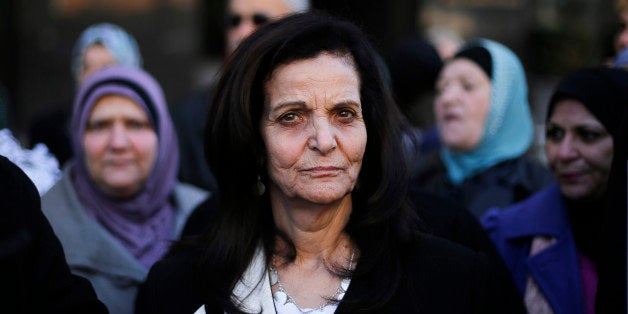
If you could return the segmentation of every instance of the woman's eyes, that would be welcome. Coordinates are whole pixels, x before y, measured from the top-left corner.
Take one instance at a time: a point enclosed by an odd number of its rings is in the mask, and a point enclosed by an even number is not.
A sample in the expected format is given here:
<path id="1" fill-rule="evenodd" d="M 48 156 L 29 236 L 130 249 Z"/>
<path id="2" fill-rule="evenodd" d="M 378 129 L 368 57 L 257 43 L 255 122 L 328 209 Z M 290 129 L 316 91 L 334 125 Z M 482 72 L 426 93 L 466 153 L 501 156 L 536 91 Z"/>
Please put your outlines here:
<path id="1" fill-rule="evenodd" d="M 580 127 L 573 130 L 575 136 L 581 141 L 585 143 L 592 143 L 597 141 L 603 137 L 608 134 L 606 132 L 597 130 L 593 130 L 586 128 Z M 562 140 L 566 135 L 566 131 L 562 128 L 554 126 L 550 127 L 546 131 L 546 139 L 554 142 L 558 142 Z"/>
<path id="2" fill-rule="evenodd" d="M 577 132 L 578 136 L 583 140 L 583 142 L 589 143 L 594 142 L 601 138 L 604 134 L 605 133 L 593 130 L 582 129 L 578 129 Z"/>
<path id="3" fill-rule="evenodd" d="M 87 124 L 86 129 L 88 131 L 97 131 L 102 130 L 108 128 L 111 124 L 109 121 L 101 120 L 100 121 L 96 121 L 90 122 Z"/>
<path id="4" fill-rule="evenodd" d="M 474 88 L 474 84 L 468 82 L 464 82 L 463 81 L 462 86 L 465 91 L 472 91 Z"/>
<path id="5" fill-rule="evenodd" d="M 298 113 L 294 112 L 287 112 L 280 116 L 279 119 L 280 122 L 286 124 L 294 124 L 302 120 L 300 115 Z"/>
<path id="6" fill-rule="evenodd" d="M 546 139 L 549 140 L 553 141 L 555 142 L 560 140 L 564 137 L 564 133 L 565 133 L 563 129 L 556 127 L 551 127 L 546 130 Z"/>
<path id="7" fill-rule="evenodd" d="M 149 122 L 136 120 L 131 120 L 126 122 L 126 124 L 129 129 L 139 130 L 144 129 L 148 129 L 152 128 Z"/>
<path id="8" fill-rule="evenodd" d="M 93 121 L 88 123 L 85 130 L 93 132 L 107 130 L 113 127 L 117 122 L 110 120 L 99 120 Z M 152 125 L 148 121 L 136 120 L 131 119 L 123 122 L 124 128 L 128 130 L 137 130 L 152 129 Z"/>
<path id="9" fill-rule="evenodd" d="M 356 112 L 352 110 L 348 109 L 343 109 L 339 110 L 337 115 L 340 121 L 346 123 L 353 121 L 356 116 Z"/>
<path id="10" fill-rule="evenodd" d="M 293 125 L 298 124 L 307 119 L 307 113 L 291 111 L 283 114 L 279 116 L 278 121 L 285 125 Z M 356 111 L 352 109 L 343 108 L 335 111 L 333 115 L 334 115 L 334 119 L 342 123 L 350 123 L 355 119 L 357 115 Z"/>
<path id="11" fill-rule="evenodd" d="M 436 85 L 435 89 L 436 93 L 436 97 L 442 94 L 448 90 L 449 89 L 454 87 L 459 88 L 466 92 L 471 92 L 476 88 L 475 84 L 469 81 L 458 81 L 453 83 L 451 82 L 441 82 Z"/>

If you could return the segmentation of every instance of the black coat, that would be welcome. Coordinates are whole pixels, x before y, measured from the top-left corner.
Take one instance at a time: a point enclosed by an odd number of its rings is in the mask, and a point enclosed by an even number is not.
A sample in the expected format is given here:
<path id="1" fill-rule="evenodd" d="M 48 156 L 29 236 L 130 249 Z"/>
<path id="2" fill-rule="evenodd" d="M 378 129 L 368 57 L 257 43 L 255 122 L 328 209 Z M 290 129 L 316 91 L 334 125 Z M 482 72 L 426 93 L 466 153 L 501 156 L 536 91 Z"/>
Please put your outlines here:
<path id="1" fill-rule="evenodd" d="M 502 208 L 525 199 L 534 193 L 546 187 L 554 181 L 552 174 L 547 168 L 540 164 L 523 157 L 503 161 L 465 180 L 458 185 L 454 185 L 448 178 L 446 168 L 437 152 L 432 152 L 424 157 L 418 162 L 420 166 L 413 175 L 413 185 L 420 187 L 439 196 L 453 200 L 469 210 L 477 219 L 488 209 L 492 207 L 498 207 Z"/>
<path id="2" fill-rule="evenodd" d="M 486 254 L 493 266 L 496 282 L 499 287 L 499 299 L 503 307 L 512 308 L 517 308 L 519 312 L 524 312 L 524 305 L 510 273 L 498 252 L 477 219 L 467 210 L 456 202 L 426 191 L 416 186 L 412 186 L 410 192 L 410 199 L 423 224 L 423 228 L 429 233 L 456 243 L 474 251 Z M 202 233 L 215 218 L 218 208 L 218 193 L 216 192 L 202 203 L 198 205 L 188 219 L 182 234 L 182 238 L 189 238 Z"/>
<path id="3" fill-rule="evenodd" d="M 85 279 L 71 274 L 65 258 L 61 244 L 40 209 L 40 198 L 34 185 L 20 169 L 3 156 L 0 156 L 0 202 L 2 209 L 2 219 L 0 219 L 0 312 L 5 313 L 107 313 L 107 308 L 98 300 L 90 283 Z"/>
<path id="4" fill-rule="evenodd" d="M 473 251 L 485 254 L 488 258 L 497 289 L 495 301 L 498 308 L 508 308 L 510 313 L 524 313 L 525 309 L 523 304 L 522 297 L 516 287 L 510 273 L 493 244 L 475 217 L 467 210 L 454 201 L 447 199 L 426 191 L 416 186 L 411 186 L 410 198 L 417 213 L 423 224 L 423 228 L 431 234 L 459 244 Z M 215 220 L 215 216 L 217 212 L 219 195 L 216 193 L 198 206 L 190 216 L 183 231 L 182 238 L 191 237 L 201 234 L 210 223 Z"/>
<path id="5" fill-rule="evenodd" d="M 476 252 L 481 252 L 487 256 L 491 264 L 492 274 L 498 289 L 496 299 L 499 308 L 509 308 L 509 313 L 524 313 L 525 309 L 522 298 L 508 269 L 498 251 L 477 219 L 465 208 L 453 201 L 428 192 L 412 185 L 410 196 L 418 215 L 425 224 L 425 227 L 430 233 L 461 245 Z"/>
<path id="6" fill-rule="evenodd" d="M 504 308 L 498 297 L 497 287 L 489 261 L 484 254 L 478 253 L 438 237 L 423 235 L 403 247 L 401 259 L 403 268 L 398 287 L 393 296 L 383 307 L 373 312 L 382 313 L 517 313 L 519 308 Z M 176 251 L 169 257 L 157 263 L 152 267 L 147 280 L 140 289 L 136 305 L 136 314 L 148 313 L 160 314 L 173 313 L 192 313 L 205 303 L 196 284 L 199 277 L 196 271 L 197 256 L 192 249 Z M 371 290 L 378 288 L 378 278 L 383 274 L 371 274 L 353 278 L 348 290 L 336 313 L 347 313 L 346 303 L 357 300 Z M 220 304 L 209 304 L 205 304 L 207 313 L 224 313 Z M 356 273 L 361 265 L 358 261 Z"/>

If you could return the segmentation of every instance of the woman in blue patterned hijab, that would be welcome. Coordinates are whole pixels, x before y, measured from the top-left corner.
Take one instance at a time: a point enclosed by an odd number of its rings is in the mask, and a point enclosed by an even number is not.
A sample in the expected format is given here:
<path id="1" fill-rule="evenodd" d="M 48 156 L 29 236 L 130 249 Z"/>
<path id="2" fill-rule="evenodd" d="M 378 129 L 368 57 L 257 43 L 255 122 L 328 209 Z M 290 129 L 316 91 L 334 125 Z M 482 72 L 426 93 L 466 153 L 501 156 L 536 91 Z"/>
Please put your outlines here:
<path id="1" fill-rule="evenodd" d="M 438 156 L 440 167 L 425 167 L 427 171 L 418 178 L 421 184 L 446 196 L 455 198 L 478 216 L 489 207 L 508 204 L 526 197 L 543 186 L 551 180 L 549 173 L 542 167 L 533 164 L 522 157 L 529 148 L 533 138 L 534 128 L 529 106 L 526 78 L 522 64 L 514 53 L 502 44 L 486 39 L 477 39 L 464 45 L 454 57 L 448 61 L 439 75 L 436 86 L 437 94 L 434 104 L 434 111 L 442 145 Z"/>
<path id="2" fill-rule="evenodd" d="M 77 41 L 73 49 L 71 69 L 76 82 L 81 82 L 90 74 L 103 66 L 112 65 L 128 66 L 138 68 L 142 66 L 142 60 L 137 43 L 134 38 L 121 27 L 108 23 L 101 23 L 92 25 L 83 31 Z"/>
<path id="3" fill-rule="evenodd" d="M 479 40 L 470 44 L 458 53 L 452 63 L 462 59 L 474 62 L 485 72 L 490 66 L 493 70 L 485 73 L 490 85 L 490 96 L 481 135 L 476 145 L 465 150 L 456 150 L 456 139 L 448 146 L 446 135 L 450 132 L 449 128 L 451 123 L 458 123 L 450 111 L 437 114 L 439 129 L 445 145 L 441 148 L 441 156 L 447 168 L 449 179 L 457 185 L 465 179 L 502 161 L 518 157 L 525 153 L 531 143 L 533 135 L 533 123 L 528 102 L 527 85 L 524 70 L 519 60 L 513 52 L 504 46 L 496 42 L 488 40 Z M 435 101 L 436 107 L 448 107 L 450 102 L 456 102 L 456 98 L 446 98 L 445 89 L 449 86 L 443 86 L 439 89 L 440 95 Z M 466 131 L 463 127 L 459 131 Z M 441 80 L 441 84 L 447 84 Z M 441 79 L 448 79 L 441 76 Z"/>

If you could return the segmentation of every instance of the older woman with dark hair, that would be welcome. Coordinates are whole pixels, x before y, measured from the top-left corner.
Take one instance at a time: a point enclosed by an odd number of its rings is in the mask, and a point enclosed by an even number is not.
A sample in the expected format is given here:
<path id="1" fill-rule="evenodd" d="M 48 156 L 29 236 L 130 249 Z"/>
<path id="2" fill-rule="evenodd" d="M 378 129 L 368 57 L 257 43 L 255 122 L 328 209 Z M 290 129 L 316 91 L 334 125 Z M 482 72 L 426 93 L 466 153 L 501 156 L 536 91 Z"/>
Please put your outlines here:
<path id="1" fill-rule="evenodd" d="M 624 308 L 615 307 L 611 312 L 625 313 L 626 217 L 625 154 L 614 154 L 623 160 L 613 160 L 614 151 L 625 152 L 625 113 L 628 106 L 628 72 L 619 69 L 597 68 L 577 71 L 564 78 L 556 88 L 550 101 L 546 123 L 546 140 L 545 149 L 549 165 L 557 182 L 524 201 L 501 210 L 491 208 L 481 220 L 506 262 L 530 313 L 607 313 L 609 301 Z M 613 194 L 609 194 L 608 184 L 613 162 L 618 170 L 623 169 L 623 179 L 614 179 Z M 620 209 L 605 210 L 609 197 Z M 620 218 L 614 221 L 608 217 Z"/>
<path id="2" fill-rule="evenodd" d="M 72 143 L 75 159 L 64 167 L 63 178 L 42 197 L 42 209 L 62 243 L 70 267 L 73 273 L 83 276 L 90 280 L 98 296 L 112 313 L 133 313 L 133 305 L 139 284 L 143 282 L 152 264 L 163 256 L 167 250 L 171 240 L 177 239 L 191 210 L 206 198 L 206 192 L 192 186 L 177 182 L 178 158 L 176 136 L 161 87 L 154 78 L 142 70 L 130 67 L 114 66 L 95 72 L 81 86 L 75 98 L 72 120 Z"/>
<path id="3" fill-rule="evenodd" d="M 205 146 L 210 166 L 218 181 L 220 196 L 216 217 L 205 233 L 194 243 L 183 246 L 153 267 L 136 303 L 138 313 L 209 313 L 240 312 L 269 313 L 381 313 L 494 313 L 494 287 L 486 257 L 442 239 L 426 235 L 419 229 L 416 215 L 407 201 L 408 173 L 402 146 L 402 119 L 383 81 L 376 54 L 363 33 L 353 25 L 324 15 L 299 14 L 265 26 L 242 43 L 225 65 L 209 115 Z"/>

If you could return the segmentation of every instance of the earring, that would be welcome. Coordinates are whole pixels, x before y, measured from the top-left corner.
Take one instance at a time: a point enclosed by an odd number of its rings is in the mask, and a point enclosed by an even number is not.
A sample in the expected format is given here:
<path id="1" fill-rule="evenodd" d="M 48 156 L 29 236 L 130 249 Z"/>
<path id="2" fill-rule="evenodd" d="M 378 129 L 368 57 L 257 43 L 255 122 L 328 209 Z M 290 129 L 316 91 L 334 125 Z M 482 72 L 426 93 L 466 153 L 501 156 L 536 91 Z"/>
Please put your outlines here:
<path id="1" fill-rule="evenodd" d="M 256 191 L 259 196 L 263 195 L 265 192 L 265 186 L 261 180 L 261 177 L 258 175 L 256 186 Z"/>

